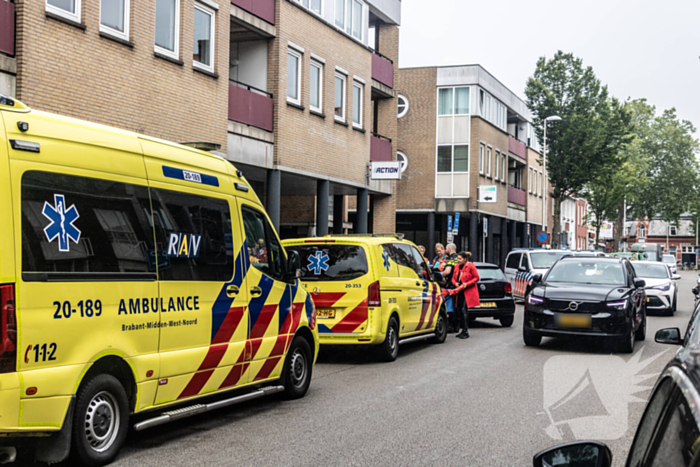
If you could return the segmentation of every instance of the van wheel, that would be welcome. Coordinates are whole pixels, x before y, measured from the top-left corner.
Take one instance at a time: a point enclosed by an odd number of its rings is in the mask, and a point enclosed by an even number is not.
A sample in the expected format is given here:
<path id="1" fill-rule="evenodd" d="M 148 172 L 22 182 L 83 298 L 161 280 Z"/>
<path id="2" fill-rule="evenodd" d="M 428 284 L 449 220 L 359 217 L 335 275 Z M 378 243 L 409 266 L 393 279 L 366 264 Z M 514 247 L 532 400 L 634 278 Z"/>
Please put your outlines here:
<path id="1" fill-rule="evenodd" d="M 500 318 L 499 319 L 500 323 L 502 327 L 511 327 L 514 321 L 514 315 L 510 315 L 508 316 L 504 316 Z"/>
<path id="2" fill-rule="evenodd" d="M 110 375 L 102 374 L 93 378 L 79 390 L 76 405 L 76 409 L 73 419 L 72 446 L 72 455 L 81 465 L 100 466 L 111 463 L 116 457 L 124 443 L 128 432 L 129 408 L 126 392 L 118 380 Z"/>
<path id="3" fill-rule="evenodd" d="M 435 336 L 430 339 L 430 342 L 438 344 L 444 343 L 446 341 L 447 333 L 447 320 L 445 312 L 441 310 L 438 315 L 438 317 L 435 329 Z"/>
<path id="4" fill-rule="evenodd" d="M 283 384 L 285 388 L 283 394 L 283 398 L 289 400 L 297 399 L 303 397 L 308 390 L 310 384 L 312 373 L 312 353 L 308 342 L 302 336 L 296 336 L 293 340 L 285 360 L 285 365 L 283 371 Z"/>
<path id="5" fill-rule="evenodd" d="M 378 348 L 378 357 L 381 361 L 388 362 L 394 361 L 398 355 L 399 347 L 398 324 L 396 318 L 392 316 L 389 321 L 385 340 Z"/>

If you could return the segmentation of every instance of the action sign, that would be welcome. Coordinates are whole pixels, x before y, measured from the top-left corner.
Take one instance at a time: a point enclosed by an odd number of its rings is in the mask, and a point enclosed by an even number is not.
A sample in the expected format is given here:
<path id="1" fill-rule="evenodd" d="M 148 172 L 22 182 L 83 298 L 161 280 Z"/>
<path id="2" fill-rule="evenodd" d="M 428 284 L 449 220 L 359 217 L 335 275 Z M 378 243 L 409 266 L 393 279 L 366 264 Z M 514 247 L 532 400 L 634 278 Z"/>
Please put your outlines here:
<path id="1" fill-rule="evenodd" d="M 548 242 L 549 238 L 549 237 L 548 233 L 544 231 L 540 231 L 537 236 L 537 239 L 539 243 L 544 244 Z"/>
<path id="2" fill-rule="evenodd" d="M 371 162 L 371 180 L 400 180 L 401 178 L 400 161 L 388 161 L 386 162 Z"/>
<path id="3" fill-rule="evenodd" d="M 497 203 L 497 187 L 494 185 L 489 186 L 483 185 L 478 187 L 479 191 L 478 201 L 481 203 Z"/>

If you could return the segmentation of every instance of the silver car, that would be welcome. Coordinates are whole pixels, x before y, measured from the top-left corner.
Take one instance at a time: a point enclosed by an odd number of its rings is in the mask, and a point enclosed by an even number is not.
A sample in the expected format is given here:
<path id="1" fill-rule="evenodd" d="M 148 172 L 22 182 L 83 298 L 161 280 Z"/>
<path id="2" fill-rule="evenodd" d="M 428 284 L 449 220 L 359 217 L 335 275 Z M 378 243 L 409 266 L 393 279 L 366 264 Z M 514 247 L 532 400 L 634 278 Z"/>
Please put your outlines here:
<path id="1" fill-rule="evenodd" d="M 678 287 L 676 281 L 680 279 L 680 275 L 672 274 L 669 269 L 665 264 L 655 261 L 633 261 L 632 264 L 638 277 L 645 280 L 646 286 L 645 286 L 647 297 L 647 310 L 660 310 L 672 316 L 676 309 L 677 305 Z"/>

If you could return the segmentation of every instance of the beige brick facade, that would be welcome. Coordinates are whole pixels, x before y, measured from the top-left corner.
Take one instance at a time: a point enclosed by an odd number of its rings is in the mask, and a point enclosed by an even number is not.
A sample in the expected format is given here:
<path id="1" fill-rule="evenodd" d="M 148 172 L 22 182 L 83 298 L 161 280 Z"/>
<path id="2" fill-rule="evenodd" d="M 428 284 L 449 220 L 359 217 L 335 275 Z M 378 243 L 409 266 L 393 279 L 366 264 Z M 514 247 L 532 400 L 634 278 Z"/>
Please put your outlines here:
<path id="1" fill-rule="evenodd" d="M 502 217 L 507 217 L 508 181 L 508 173 L 506 169 L 505 181 L 501 181 L 501 166 L 499 161 L 499 174 L 495 173 L 496 166 L 495 159 L 496 155 L 508 154 L 508 134 L 497 128 L 479 117 L 472 116 L 471 121 L 470 170 L 470 197 L 469 206 L 470 210 L 478 210 Z M 479 185 L 496 185 L 498 203 L 491 204 L 483 203 L 478 203 L 478 189 Z M 483 144 L 484 150 L 484 164 L 483 175 L 480 171 L 480 149 Z M 488 149 L 491 149 L 491 166 L 490 175 L 488 175 Z"/>

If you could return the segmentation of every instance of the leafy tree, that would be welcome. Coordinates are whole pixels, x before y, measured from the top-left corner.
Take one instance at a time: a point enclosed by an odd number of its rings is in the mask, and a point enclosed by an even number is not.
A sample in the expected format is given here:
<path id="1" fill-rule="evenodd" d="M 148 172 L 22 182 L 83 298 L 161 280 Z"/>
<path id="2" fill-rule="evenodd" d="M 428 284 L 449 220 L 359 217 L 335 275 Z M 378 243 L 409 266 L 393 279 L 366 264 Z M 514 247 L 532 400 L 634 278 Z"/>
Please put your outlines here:
<path id="1" fill-rule="evenodd" d="M 561 204 L 567 194 L 577 193 L 603 173 L 620 166 L 623 161 L 620 149 L 628 140 L 629 115 L 616 99 L 609 99 L 607 87 L 602 85 L 590 67 L 584 67 L 582 60 L 559 50 L 550 61 L 543 57 L 538 60 L 534 74 L 528 79 L 525 91 L 528 106 L 533 113 L 538 137 L 542 140 L 544 119 L 555 114 L 563 120 L 549 125 L 547 144 L 547 170 L 552 189 L 551 197 L 554 201 L 554 222 L 552 228 L 553 247 L 558 247 L 561 211 Z"/>

